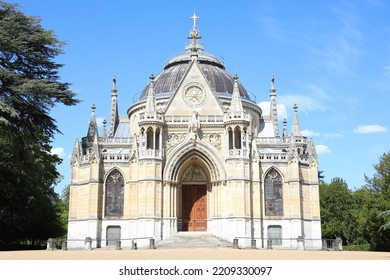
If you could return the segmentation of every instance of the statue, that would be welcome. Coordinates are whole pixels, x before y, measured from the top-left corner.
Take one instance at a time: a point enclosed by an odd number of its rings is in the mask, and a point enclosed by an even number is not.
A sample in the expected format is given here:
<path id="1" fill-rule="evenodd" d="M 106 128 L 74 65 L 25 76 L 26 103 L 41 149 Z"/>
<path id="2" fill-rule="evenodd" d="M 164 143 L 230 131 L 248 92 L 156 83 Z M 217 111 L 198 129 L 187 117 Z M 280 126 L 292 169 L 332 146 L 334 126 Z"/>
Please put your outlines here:
<path id="1" fill-rule="evenodd" d="M 188 128 L 193 145 L 196 145 L 196 140 L 197 140 L 200 127 L 200 122 L 198 117 L 198 113 L 195 111 L 194 110 L 192 116 L 190 119 L 188 124 Z"/>
<path id="2" fill-rule="evenodd" d="M 194 134 L 198 134 L 198 130 L 200 129 L 200 122 L 198 117 L 198 113 L 195 111 L 194 111 L 190 120 L 189 119 L 188 128 L 189 132 Z"/>

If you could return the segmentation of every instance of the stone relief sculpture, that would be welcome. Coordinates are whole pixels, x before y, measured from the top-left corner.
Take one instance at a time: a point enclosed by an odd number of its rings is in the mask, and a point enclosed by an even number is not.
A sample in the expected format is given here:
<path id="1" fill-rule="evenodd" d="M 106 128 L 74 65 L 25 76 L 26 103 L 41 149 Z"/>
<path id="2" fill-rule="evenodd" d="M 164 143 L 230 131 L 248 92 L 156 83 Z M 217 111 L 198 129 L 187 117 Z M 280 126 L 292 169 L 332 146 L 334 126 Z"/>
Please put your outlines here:
<path id="1" fill-rule="evenodd" d="M 203 171 L 198 165 L 194 164 L 192 164 L 191 167 L 188 168 L 183 176 L 182 182 L 206 182 L 207 180 L 207 178 Z"/>

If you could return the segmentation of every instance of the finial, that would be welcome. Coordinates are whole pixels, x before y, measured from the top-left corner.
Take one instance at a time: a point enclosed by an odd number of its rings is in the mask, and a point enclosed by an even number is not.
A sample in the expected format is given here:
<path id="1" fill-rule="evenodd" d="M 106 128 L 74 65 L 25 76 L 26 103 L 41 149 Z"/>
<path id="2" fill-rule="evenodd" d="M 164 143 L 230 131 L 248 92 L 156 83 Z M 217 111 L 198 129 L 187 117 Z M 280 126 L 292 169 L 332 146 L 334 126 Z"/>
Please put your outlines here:
<path id="1" fill-rule="evenodd" d="M 95 115 L 95 111 L 96 107 L 94 103 L 91 107 L 93 115 L 94 113 Z"/>
<path id="2" fill-rule="evenodd" d="M 194 15 L 191 17 L 189 18 L 192 19 L 194 23 L 193 24 L 193 28 L 196 29 L 196 20 L 197 20 L 201 17 L 196 16 L 195 9 L 194 11 Z"/>
<path id="3" fill-rule="evenodd" d="M 284 118 L 283 123 L 284 127 L 285 126 L 287 125 L 287 121 L 286 118 Z"/>
<path id="4" fill-rule="evenodd" d="M 271 82 L 271 89 L 274 90 L 275 89 L 274 82 L 275 78 L 273 73 L 272 75 Z"/>
<path id="5" fill-rule="evenodd" d="M 293 108 L 295 113 L 298 111 L 298 107 L 297 104 L 294 104 Z"/>
<path id="6" fill-rule="evenodd" d="M 233 77 L 234 81 L 236 82 L 238 79 L 239 78 L 237 72 L 236 72 Z"/>
<path id="7" fill-rule="evenodd" d="M 149 77 L 150 81 L 154 81 L 154 79 L 155 77 L 153 72 L 152 71 Z"/>
<path id="8" fill-rule="evenodd" d="M 117 91 L 116 84 L 116 75 L 114 75 L 113 78 L 113 84 L 112 95 L 116 95 Z"/>

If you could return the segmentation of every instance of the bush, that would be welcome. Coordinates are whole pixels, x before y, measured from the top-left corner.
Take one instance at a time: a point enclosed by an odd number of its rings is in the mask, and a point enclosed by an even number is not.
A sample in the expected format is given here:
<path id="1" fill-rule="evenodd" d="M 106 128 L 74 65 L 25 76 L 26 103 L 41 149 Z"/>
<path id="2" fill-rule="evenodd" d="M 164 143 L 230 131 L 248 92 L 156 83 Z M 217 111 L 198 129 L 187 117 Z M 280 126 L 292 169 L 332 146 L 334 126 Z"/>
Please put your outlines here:
<path id="1" fill-rule="evenodd" d="M 360 244 L 356 245 L 352 244 L 351 245 L 343 246 L 343 250 L 346 251 L 370 251 L 371 248 L 370 244 Z"/>

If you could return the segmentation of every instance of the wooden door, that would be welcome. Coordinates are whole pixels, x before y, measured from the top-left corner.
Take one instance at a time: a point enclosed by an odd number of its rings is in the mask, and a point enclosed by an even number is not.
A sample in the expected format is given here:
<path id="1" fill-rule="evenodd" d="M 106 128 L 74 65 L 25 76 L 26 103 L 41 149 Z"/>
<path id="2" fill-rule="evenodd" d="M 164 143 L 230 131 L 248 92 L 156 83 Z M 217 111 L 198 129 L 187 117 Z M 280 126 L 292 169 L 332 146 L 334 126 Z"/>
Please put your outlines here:
<path id="1" fill-rule="evenodd" d="M 182 190 L 182 207 L 183 231 L 207 231 L 207 189 L 206 185 L 183 185 Z"/>

